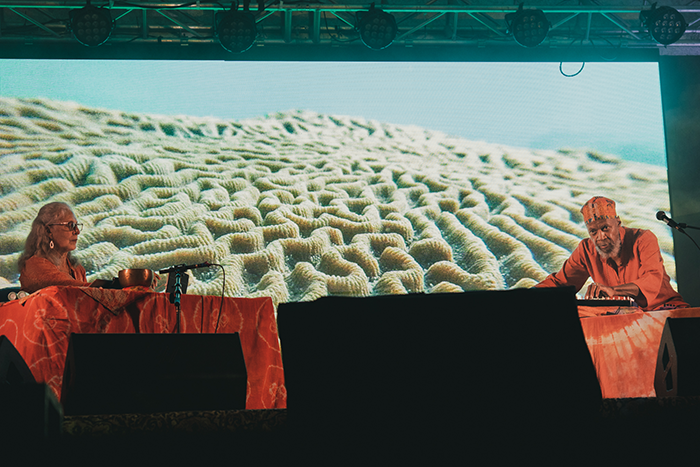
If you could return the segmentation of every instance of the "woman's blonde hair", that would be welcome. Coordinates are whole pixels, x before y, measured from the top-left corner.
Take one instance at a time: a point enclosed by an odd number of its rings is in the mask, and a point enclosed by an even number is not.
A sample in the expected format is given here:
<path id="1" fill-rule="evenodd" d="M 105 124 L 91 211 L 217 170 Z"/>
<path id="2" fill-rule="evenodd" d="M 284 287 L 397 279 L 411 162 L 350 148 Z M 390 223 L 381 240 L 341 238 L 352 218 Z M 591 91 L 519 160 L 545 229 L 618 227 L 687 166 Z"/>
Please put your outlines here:
<path id="1" fill-rule="evenodd" d="M 66 212 L 73 214 L 71 207 L 67 204 L 63 202 L 53 202 L 45 205 L 40 209 L 32 224 L 31 230 L 25 242 L 25 248 L 18 261 L 18 269 L 21 273 L 28 259 L 38 253 L 43 257 L 51 259 L 49 252 L 51 251 L 50 244 L 51 240 L 49 236 L 49 231 L 48 226 L 56 221 Z M 72 256 L 70 251 L 67 258 L 71 265 L 76 265 L 77 261 Z"/>

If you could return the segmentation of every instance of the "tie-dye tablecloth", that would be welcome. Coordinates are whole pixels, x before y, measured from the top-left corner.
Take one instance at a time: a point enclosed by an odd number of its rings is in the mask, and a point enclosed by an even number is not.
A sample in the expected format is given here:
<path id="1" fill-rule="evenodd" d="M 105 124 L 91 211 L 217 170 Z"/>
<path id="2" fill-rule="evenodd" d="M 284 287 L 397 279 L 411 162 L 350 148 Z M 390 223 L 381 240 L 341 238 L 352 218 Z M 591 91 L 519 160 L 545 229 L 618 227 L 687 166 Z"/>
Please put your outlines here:
<path id="1" fill-rule="evenodd" d="M 0 305 L 0 335 L 6 335 L 26 361 L 37 381 L 47 383 L 59 399 L 70 333 L 172 333 L 176 326 L 176 312 L 167 294 L 135 289 L 131 290 L 116 290 L 76 287 L 47 287 L 25 298 Z M 248 376 L 246 409 L 286 408 L 286 394 L 279 341 L 273 304 L 271 298 L 234 298 L 211 296 L 181 295 L 180 333 L 239 333 Z"/>
<path id="2" fill-rule="evenodd" d="M 47 383 L 59 398 L 70 333 L 173 333 L 176 323 L 175 307 L 169 302 L 169 295 L 141 290 L 116 290 L 75 287 L 48 287 L 25 298 L 0 305 L 0 335 L 6 335 L 24 358 L 37 380 Z M 286 408 L 286 393 L 280 348 L 273 305 L 271 298 L 224 298 L 213 296 L 182 295 L 180 332 L 187 333 L 239 332 L 248 375 L 247 409 Z M 581 322 L 587 344 L 595 366 L 604 398 L 655 397 L 654 378 L 658 350 L 666 317 L 700 317 L 700 307 L 662 311 L 582 318 Z"/>
<path id="3" fill-rule="evenodd" d="M 658 351 L 666 318 L 700 317 L 700 308 L 681 309 L 647 312 L 640 312 L 629 314 L 582 318 L 581 322 L 587 345 L 590 351 L 604 398 L 626 398 L 655 397 L 654 381 Z"/>

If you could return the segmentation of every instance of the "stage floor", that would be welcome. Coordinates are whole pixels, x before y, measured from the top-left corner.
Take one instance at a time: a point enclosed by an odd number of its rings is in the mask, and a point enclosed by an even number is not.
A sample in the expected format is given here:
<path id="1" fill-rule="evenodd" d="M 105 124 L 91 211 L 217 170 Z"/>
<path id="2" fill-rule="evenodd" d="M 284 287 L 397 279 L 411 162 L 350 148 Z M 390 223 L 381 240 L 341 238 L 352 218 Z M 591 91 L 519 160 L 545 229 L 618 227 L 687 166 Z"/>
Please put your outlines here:
<path id="1" fill-rule="evenodd" d="M 351 407 L 340 407 L 325 420 L 316 420 L 314 424 L 297 424 L 299 417 L 292 409 L 161 413 L 153 414 L 71 416 L 64 420 L 64 432 L 59 439 L 48 444 L 56 455 L 71 454 L 78 464 L 88 464 L 99 459 L 171 462 L 181 465 L 191 462 L 224 462 L 228 463 L 253 462 L 258 465 L 272 465 L 279 462 L 303 461 L 304 465 L 367 465 L 395 465 L 401 463 L 441 465 L 454 459 L 477 461 L 476 455 L 488 454 L 492 461 L 518 461 L 537 458 L 543 463 L 554 461 L 568 463 L 587 460 L 604 464 L 608 461 L 645 462 L 675 458 L 693 452 L 700 430 L 695 420 L 700 419 L 700 397 L 668 398 L 605 399 L 592 418 L 585 420 L 570 420 L 555 426 L 545 426 L 536 416 L 529 420 L 518 420 L 498 415 L 498 426 L 479 420 L 469 419 L 462 411 L 460 420 L 444 417 L 447 407 L 435 418 L 440 424 L 426 423 L 419 431 L 396 425 L 379 413 L 363 419 L 368 431 L 358 430 L 354 419 L 345 430 L 342 420 L 356 418 L 359 411 Z"/>

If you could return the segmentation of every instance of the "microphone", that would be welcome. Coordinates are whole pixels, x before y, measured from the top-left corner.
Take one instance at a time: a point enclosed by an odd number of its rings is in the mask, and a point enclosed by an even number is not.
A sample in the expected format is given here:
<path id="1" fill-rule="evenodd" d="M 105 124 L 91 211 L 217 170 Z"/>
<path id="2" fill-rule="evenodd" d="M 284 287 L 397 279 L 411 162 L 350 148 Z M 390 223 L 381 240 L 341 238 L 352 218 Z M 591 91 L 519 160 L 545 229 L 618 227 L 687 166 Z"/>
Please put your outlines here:
<path id="1" fill-rule="evenodd" d="M 165 269 L 159 271 L 159 274 L 164 274 L 172 272 L 177 271 L 183 272 L 187 270 L 206 267 L 212 266 L 213 265 L 207 262 L 191 265 L 186 265 L 182 264 Z"/>
<path id="2" fill-rule="evenodd" d="M 656 214 L 656 218 L 659 220 L 663 221 L 670 227 L 676 229 L 681 232 L 684 233 L 683 227 L 685 227 L 685 224 L 679 224 L 677 223 L 672 219 L 667 216 L 664 211 L 658 211 Z"/>

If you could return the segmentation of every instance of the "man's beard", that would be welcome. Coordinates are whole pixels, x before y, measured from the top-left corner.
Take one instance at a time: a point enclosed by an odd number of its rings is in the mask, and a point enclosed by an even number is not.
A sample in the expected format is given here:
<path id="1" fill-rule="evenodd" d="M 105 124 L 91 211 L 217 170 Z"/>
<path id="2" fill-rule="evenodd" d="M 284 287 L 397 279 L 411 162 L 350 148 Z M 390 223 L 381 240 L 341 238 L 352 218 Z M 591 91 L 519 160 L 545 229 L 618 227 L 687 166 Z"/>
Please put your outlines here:
<path id="1" fill-rule="evenodd" d="M 614 258 L 618 257 L 621 247 L 621 239 L 619 235 L 616 239 L 612 241 L 613 245 L 611 252 L 606 253 L 601 250 L 597 244 L 595 244 L 595 248 L 598 253 L 603 261 L 608 261 L 606 260 L 610 258 Z"/>

